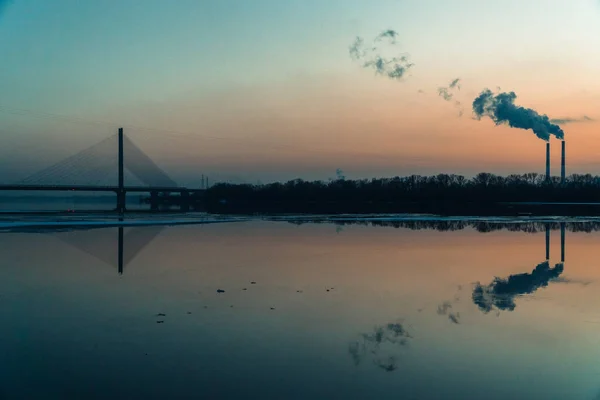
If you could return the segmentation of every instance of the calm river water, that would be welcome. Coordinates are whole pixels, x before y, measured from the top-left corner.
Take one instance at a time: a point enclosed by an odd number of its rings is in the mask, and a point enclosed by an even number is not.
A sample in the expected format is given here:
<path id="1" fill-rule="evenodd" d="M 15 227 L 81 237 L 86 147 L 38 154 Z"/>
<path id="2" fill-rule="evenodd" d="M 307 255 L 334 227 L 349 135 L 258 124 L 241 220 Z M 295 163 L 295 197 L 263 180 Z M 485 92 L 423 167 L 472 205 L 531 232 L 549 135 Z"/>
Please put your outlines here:
<path id="1" fill-rule="evenodd" d="M 313 399 L 599 399 L 600 388 L 600 306 L 597 223 L 565 225 L 565 263 L 561 263 L 560 225 L 551 225 L 549 261 L 546 257 L 544 224 L 511 224 L 410 222 L 387 226 L 252 220 L 205 225 L 132 227 L 120 228 L 0 233 L 0 399 Z"/>

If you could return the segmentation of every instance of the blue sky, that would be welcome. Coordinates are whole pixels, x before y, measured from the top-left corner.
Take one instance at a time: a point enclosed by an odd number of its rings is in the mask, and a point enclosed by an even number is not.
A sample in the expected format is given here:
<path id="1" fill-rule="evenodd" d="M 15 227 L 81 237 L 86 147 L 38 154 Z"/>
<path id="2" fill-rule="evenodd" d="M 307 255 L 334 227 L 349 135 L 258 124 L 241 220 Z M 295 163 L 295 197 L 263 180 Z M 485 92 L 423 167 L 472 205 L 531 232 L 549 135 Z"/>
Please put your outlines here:
<path id="1" fill-rule="evenodd" d="M 366 118 L 380 118 L 371 136 L 380 142 L 390 139 L 390 126 L 408 110 L 401 105 L 420 104 L 419 116 L 446 112 L 438 97 L 418 97 L 417 89 L 430 93 L 457 76 L 463 78 L 466 104 L 484 87 L 515 90 L 529 106 L 542 106 L 556 113 L 580 112 L 570 106 L 560 109 L 562 98 L 593 109 L 600 86 L 597 72 L 600 65 L 600 6 L 596 0 L 508 0 L 504 1 L 386 0 L 297 0 L 141 1 L 13 0 L 0 15 L 0 107 L 58 114 L 77 118 L 147 126 L 210 135 L 252 138 L 271 143 L 304 146 L 323 147 L 310 133 L 286 123 L 271 124 L 275 112 L 281 120 L 297 115 L 313 120 L 311 128 L 330 132 L 326 142 L 345 142 L 350 160 L 354 150 L 364 147 L 359 137 L 344 133 L 348 126 L 357 126 Z M 399 31 L 399 49 L 409 54 L 415 66 L 406 82 L 382 81 L 349 61 L 348 46 L 356 35 L 371 37 L 388 27 Z M 64 143 L 45 156 L 48 162 L 93 141 L 106 133 L 53 123 L 42 123 L 36 118 L 0 113 L 0 129 L 6 135 L 4 149 L 38 138 Z M 273 151 L 266 147 L 249 155 L 247 163 L 229 163 L 231 157 L 239 159 L 246 145 L 241 140 L 232 148 L 211 149 L 213 171 L 218 164 L 215 151 L 226 164 L 222 169 L 252 171 L 251 176 L 261 176 L 277 164 L 285 177 L 293 175 L 320 176 L 348 161 L 334 156 L 312 161 L 267 162 Z M 370 155 L 353 172 L 360 175 L 419 169 L 387 162 L 379 165 L 377 159 L 398 158 L 398 153 L 386 153 L 385 146 L 372 146 Z M 456 164 L 451 158 L 441 166 L 435 149 L 422 151 L 416 142 L 405 151 L 422 158 L 423 172 L 452 168 L 467 171 L 485 168 L 476 158 L 470 166 Z M 418 126 L 411 124 L 412 131 L 441 132 L 442 127 L 457 129 L 463 122 L 429 122 L 425 116 Z M 328 114 L 340 122 L 315 127 L 328 106 L 339 109 Z M 261 115 L 262 122 L 243 131 L 250 108 L 254 119 Z M 412 133 L 396 128 L 393 137 L 408 143 Z M 148 138 L 148 148 L 162 158 L 161 146 Z M 487 125 L 469 125 L 465 130 L 490 129 Z M 323 101 L 333 91 L 341 94 L 333 100 Z M 398 102 L 396 116 L 388 102 Z M 181 145 L 180 151 L 190 150 L 190 143 Z M 281 131 L 280 136 L 270 135 L 266 131 Z M 257 160 L 262 167 L 249 168 Z"/>

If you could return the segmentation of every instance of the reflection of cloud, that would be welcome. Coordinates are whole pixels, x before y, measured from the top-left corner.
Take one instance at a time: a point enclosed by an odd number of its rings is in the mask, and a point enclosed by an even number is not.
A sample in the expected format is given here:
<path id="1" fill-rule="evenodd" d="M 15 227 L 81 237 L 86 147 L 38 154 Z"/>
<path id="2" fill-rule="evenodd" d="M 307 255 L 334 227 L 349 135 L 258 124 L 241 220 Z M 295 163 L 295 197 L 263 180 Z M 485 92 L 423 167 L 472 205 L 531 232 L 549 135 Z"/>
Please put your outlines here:
<path id="1" fill-rule="evenodd" d="M 392 356 L 391 356 L 384 360 L 375 360 L 374 363 L 380 368 L 386 371 L 387 372 L 391 372 L 397 369 L 397 364 L 396 357 Z"/>
<path id="2" fill-rule="evenodd" d="M 395 353 L 399 346 L 402 347 L 407 346 L 409 339 L 413 339 L 402 323 L 397 322 L 395 323 L 389 323 L 384 326 L 375 327 L 372 332 L 366 333 L 361 335 L 361 340 L 354 342 L 349 345 L 348 350 L 353 361 L 356 366 L 360 365 L 367 357 L 371 357 L 374 364 L 380 368 L 388 372 L 394 371 L 397 367 L 397 355 Z"/>
<path id="3" fill-rule="evenodd" d="M 437 314 L 440 315 L 446 315 L 450 321 L 456 324 L 460 323 L 459 318 L 460 320 L 460 313 L 451 311 L 453 307 L 453 305 L 450 301 L 446 301 L 444 302 L 438 306 L 437 310 Z M 460 299 L 456 298 L 454 299 L 457 301 Z"/>
<path id="4" fill-rule="evenodd" d="M 530 294 L 542 287 L 546 287 L 551 281 L 557 280 L 564 269 L 563 263 L 556 264 L 555 268 L 550 268 L 548 261 L 545 261 L 537 266 L 531 273 L 525 273 L 512 275 L 505 279 L 499 278 L 495 278 L 491 284 L 487 285 L 476 284 L 472 296 L 473 302 L 478 306 L 481 311 L 487 313 L 494 309 L 512 311 L 516 308 L 515 298 L 521 295 Z"/>

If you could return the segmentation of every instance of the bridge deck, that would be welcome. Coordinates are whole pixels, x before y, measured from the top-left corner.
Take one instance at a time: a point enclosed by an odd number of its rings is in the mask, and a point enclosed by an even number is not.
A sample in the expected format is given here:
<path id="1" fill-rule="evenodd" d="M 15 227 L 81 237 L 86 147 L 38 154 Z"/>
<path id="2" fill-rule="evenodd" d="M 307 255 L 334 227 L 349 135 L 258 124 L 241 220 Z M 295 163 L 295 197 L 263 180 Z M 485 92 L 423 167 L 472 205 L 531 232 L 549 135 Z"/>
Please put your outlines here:
<path id="1" fill-rule="evenodd" d="M 97 192 L 117 192 L 120 188 L 117 186 L 96 186 L 74 185 L 17 185 L 0 185 L 0 191 L 74 191 Z M 154 191 L 165 192 L 201 192 L 205 189 L 194 189 L 182 187 L 144 187 L 138 186 L 136 187 L 124 187 L 124 192 L 150 192 Z"/>

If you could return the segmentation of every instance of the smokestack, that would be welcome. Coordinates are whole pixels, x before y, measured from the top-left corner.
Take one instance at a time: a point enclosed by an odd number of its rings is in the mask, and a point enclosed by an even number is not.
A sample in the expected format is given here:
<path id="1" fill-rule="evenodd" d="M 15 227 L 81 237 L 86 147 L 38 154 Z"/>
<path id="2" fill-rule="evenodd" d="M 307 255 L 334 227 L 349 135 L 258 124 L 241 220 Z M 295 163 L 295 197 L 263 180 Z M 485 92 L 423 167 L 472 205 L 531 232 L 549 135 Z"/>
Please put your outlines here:
<path id="1" fill-rule="evenodd" d="M 565 142 L 563 139 L 562 144 L 561 163 L 561 183 L 564 183 L 565 181 L 565 175 L 566 173 L 565 168 L 566 170 L 565 163 Z"/>
<path id="2" fill-rule="evenodd" d="M 561 222 L 560 228 L 561 230 L 561 262 L 564 263 L 565 259 L 565 222 Z"/>
<path id="3" fill-rule="evenodd" d="M 546 242 L 546 260 L 549 260 L 550 258 L 550 225 L 548 224 L 547 223 L 545 227 L 546 233 L 546 238 L 545 236 Z"/>
<path id="4" fill-rule="evenodd" d="M 549 140 L 546 144 L 546 180 L 549 181 L 550 179 L 550 144 Z"/>

